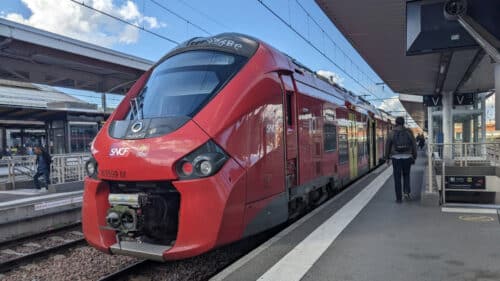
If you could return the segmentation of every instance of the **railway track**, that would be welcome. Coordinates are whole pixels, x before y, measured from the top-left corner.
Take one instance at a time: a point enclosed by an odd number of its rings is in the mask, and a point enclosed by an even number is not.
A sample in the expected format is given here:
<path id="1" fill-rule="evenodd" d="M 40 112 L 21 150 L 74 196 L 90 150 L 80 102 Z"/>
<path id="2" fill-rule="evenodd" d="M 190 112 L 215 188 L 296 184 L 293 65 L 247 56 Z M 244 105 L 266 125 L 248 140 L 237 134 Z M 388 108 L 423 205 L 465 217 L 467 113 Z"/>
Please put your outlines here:
<path id="1" fill-rule="evenodd" d="M 10 241 L 4 242 L 0 244 L 0 273 L 6 272 L 28 263 L 38 258 L 45 257 L 49 255 L 77 245 L 83 245 L 86 243 L 82 233 L 77 230 L 81 229 L 78 223 L 71 226 L 53 230 Z"/>
<path id="2" fill-rule="evenodd" d="M 151 261 L 145 260 L 141 260 L 121 269 L 103 277 L 98 280 L 101 281 L 111 281 L 124 280 L 132 273 L 140 270 L 141 269 L 146 267 L 152 263 Z"/>
<path id="3" fill-rule="evenodd" d="M 115 271 L 98 279 L 100 281 L 152 280 L 193 281 L 207 280 L 244 255 L 274 235 L 285 226 L 281 226 L 249 238 L 222 247 L 198 256 L 182 260 L 169 261 L 164 263 L 146 260 L 141 260 Z"/>
<path id="4" fill-rule="evenodd" d="M 5 249 L 10 248 L 35 240 L 39 239 L 43 239 L 45 237 L 52 235 L 57 235 L 60 233 L 71 231 L 77 231 L 81 230 L 81 223 L 76 223 L 69 225 L 59 228 L 57 228 L 46 231 L 15 239 L 8 240 L 6 241 L 0 242 L 0 251 L 4 250 Z"/>

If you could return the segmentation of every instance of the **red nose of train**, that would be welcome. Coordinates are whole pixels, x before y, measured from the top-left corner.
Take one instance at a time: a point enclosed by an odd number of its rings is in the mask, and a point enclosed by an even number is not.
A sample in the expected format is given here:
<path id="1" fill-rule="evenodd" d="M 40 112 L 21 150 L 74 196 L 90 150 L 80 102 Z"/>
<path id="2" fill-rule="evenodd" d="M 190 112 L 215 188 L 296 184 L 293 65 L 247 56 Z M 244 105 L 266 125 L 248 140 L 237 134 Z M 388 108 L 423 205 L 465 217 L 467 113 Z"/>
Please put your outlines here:
<path id="1" fill-rule="evenodd" d="M 96 160 L 99 179 L 107 180 L 132 181 L 142 181 L 146 180 L 150 181 L 173 180 L 178 178 L 175 163 L 180 159 L 208 141 L 209 137 L 192 121 L 188 121 L 185 125 L 171 133 L 158 137 L 139 139 L 115 139 L 108 135 L 104 137 L 97 138 L 94 144 L 94 156 Z M 134 126 L 146 126 L 138 122 L 147 122 L 145 121 L 138 121 L 130 125 L 133 129 Z M 145 128 L 141 130 L 149 130 Z"/>
<path id="2" fill-rule="evenodd" d="M 82 216 L 83 230 L 88 243 L 104 252 L 131 255 L 155 260 L 178 259 L 200 254 L 219 244 L 237 239 L 242 233 L 243 202 L 246 181 L 244 170 L 219 147 L 195 122 L 190 120 L 174 131 L 159 137 L 130 140 L 112 138 L 108 132 L 100 134 L 93 146 L 95 168 L 98 172 L 96 176 L 86 178 Z"/>

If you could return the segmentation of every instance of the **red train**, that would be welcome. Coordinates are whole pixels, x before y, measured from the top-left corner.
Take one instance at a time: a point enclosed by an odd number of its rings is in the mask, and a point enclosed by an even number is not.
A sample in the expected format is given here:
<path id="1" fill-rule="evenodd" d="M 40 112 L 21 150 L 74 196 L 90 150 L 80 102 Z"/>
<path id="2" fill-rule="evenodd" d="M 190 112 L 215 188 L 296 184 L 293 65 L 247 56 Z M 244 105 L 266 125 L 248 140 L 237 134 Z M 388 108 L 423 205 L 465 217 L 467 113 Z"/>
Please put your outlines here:
<path id="1" fill-rule="evenodd" d="M 92 145 L 92 159 L 86 164 L 87 174 L 83 203 L 83 230 L 88 243 L 106 253 L 131 255 L 161 261 L 191 257 L 281 224 L 323 201 L 341 188 L 376 166 L 383 156 L 384 140 L 390 125 L 389 116 L 377 110 L 367 102 L 302 66 L 294 60 L 263 42 L 241 34 L 226 33 L 207 38 L 194 38 L 172 50 L 138 80 L 98 134 Z"/>

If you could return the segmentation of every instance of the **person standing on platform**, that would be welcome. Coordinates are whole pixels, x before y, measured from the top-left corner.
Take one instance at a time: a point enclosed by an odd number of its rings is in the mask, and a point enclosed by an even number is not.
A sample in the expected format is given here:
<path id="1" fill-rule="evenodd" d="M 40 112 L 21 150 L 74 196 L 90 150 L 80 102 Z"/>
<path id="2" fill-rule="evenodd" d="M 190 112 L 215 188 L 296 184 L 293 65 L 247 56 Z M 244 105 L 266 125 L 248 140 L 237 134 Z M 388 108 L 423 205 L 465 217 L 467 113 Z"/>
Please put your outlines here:
<path id="1" fill-rule="evenodd" d="M 34 145 L 34 152 L 36 155 L 37 172 L 33 177 L 35 187 L 41 191 L 46 191 L 50 183 L 50 171 L 51 157 L 47 151 L 43 149 L 40 145 Z M 43 176 L 45 185 L 42 189 L 39 180 L 39 176 Z"/>
<path id="2" fill-rule="evenodd" d="M 406 200 L 411 200 L 410 175 L 411 165 L 414 164 L 417 157 L 417 150 L 415 137 L 411 131 L 404 126 L 405 121 L 403 117 L 397 117 L 395 121 L 397 126 L 389 133 L 386 144 L 385 155 L 386 162 L 389 166 L 392 159 L 393 169 L 393 174 L 395 183 L 396 203 L 402 203 L 401 176 L 403 177 L 403 184 L 404 196 Z"/>
<path id="3" fill-rule="evenodd" d="M 420 150 L 424 150 L 423 149 L 425 145 L 425 138 L 423 134 L 418 134 L 416 138 L 417 144 L 418 142 L 418 148 L 419 146 Z"/>

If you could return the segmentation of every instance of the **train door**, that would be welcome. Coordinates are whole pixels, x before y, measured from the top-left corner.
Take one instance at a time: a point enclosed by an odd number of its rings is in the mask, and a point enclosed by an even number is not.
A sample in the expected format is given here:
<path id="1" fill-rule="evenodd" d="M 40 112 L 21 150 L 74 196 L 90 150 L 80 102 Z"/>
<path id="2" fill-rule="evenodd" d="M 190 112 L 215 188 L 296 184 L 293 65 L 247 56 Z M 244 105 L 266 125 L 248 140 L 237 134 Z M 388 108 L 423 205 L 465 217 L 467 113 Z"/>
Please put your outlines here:
<path id="1" fill-rule="evenodd" d="M 374 153 L 373 146 L 373 141 L 372 137 L 373 131 L 371 124 L 372 124 L 372 120 L 371 118 L 367 118 L 367 120 L 366 125 L 367 123 L 366 130 L 366 144 L 368 151 L 367 150 L 368 162 L 368 168 L 371 169 L 374 167 L 373 162 Z"/>
<path id="2" fill-rule="evenodd" d="M 284 119 L 285 137 L 286 150 L 285 154 L 286 164 L 285 166 L 286 182 L 287 189 L 298 185 L 298 171 L 299 167 L 298 162 L 298 136 L 297 132 L 296 103 L 296 93 L 293 80 L 291 76 L 282 74 L 281 78 L 283 85 L 283 101 L 285 117 Z"/>
<path id="3" fill-rule="evenodd" d="M 370 151 L 370 169 L 374 168 L 377 164 L 378 155 L 377 150 L 377 143 L 376 132 L 377 134 L 376 127 L 376 120 L 374 119 L 370 119 L 369 118 L 368 125 L 370 129 L 370 133 L 368 134 L 368 138 L 370 143 L 369 147 Z"/>
<path id="4" fill-rule="evenodd" d="M 349 118 L 350 124 L 348 128 L 349 131 L 348 134 L 349 156 L 350 178 L 352 180 L 356 178 L 358 174 L 358 156 L 357 133 L 357 121 L 355 112 L 349 112 Z"/>
<path id="5" fill-rule="evenodd" d="M 377 123 L 375 119 L 373 119 L 371 124 L 372 128 L 372 133 L 371 137 L 372 141 L 373 157 L 372 159 L 373 165 L 374 168 L 377 165 L 379 157 L 378 158 L 379 152 L 378 153 L 377 134 Z"/>

